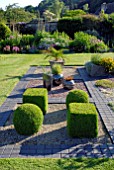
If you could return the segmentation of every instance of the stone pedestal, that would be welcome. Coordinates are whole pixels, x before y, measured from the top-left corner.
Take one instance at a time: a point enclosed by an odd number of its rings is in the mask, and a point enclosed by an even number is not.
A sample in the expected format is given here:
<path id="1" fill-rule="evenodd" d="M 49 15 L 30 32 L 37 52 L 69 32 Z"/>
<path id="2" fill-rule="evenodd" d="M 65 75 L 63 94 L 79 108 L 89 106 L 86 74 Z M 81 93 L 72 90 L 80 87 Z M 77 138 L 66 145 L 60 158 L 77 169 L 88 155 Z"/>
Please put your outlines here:
<path id="1" fill-rule="evenodd" d="M 104 66 L 97 65 L 92 63 L 93 62 L 87 62 L 85 65 L 86 70 L 89 75 L 93 77 L 94 76 L 104 76 L 108 74 L 106 72 Z"/>

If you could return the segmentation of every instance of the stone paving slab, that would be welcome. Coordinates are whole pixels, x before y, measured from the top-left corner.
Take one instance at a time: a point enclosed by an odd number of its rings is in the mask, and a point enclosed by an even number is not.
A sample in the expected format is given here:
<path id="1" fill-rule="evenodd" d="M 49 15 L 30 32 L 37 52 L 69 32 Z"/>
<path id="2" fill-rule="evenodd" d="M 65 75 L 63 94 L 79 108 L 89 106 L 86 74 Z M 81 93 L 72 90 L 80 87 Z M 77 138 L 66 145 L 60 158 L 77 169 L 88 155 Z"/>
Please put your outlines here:
<path id="1" fill-rule="evenodd" d="M 64 158 L 79 157 L 96 158 L 103 157 L 114 158 L 114 115 L 107 105 L 108 101 L 113 101 L 113 99 L 105 98 L 103 94 L 96 88 L 95 89 L 94 83 L 96 79 L 97 78 L 92 78 L 88 76 L 83 67 L 78 69 L 82 79 L 83 79 L 86 86 L 87 86 L 88 90 L 91 95 L 90 102 L 96 103 L 95 104 L 97 109 L 103 121 L 112 141 L 112 144 L 84 144 L 76 144 L 75 146 L 65 145 L 14 145 L 16 144 L 0 146 L 0 158 L 22 157 L 25 158 L 31 157 L 42 158 Z M 22 95 L 26 88 L 28 81 L 37 77 L 34 73 L 36 69 L 36 67 L 31 67 L 15 87 L 13 91 L 11 92 L 9 96 L 0 108 L 0 126 L 2 127 L 5 123 L 9 116 L 12 112 L 14 108 L 17 103 L 22 103 Z M 53 99 L 49 98 L 49 103 L 55 103 L 53 102 L 60 103 L 65 103 L 65 101 L 61 98 L 57 99 Z"/>
<path id="2" fill-rule="evenodd" d="M 0 158 L 24 157 L 28 158 L 29 157 L 49 158 L 65 158 L 78 157 L 95 158 L 105 157 L 112 158 L 114 157 L 114 144 L 106 145 L 93 145 L 83 144 L 80 146 L 81 145 L 69 146 L 70 145 L 66 146 L 65 144 L 65 149 L 61 148 L 61 146 L 57 148 L 57 146 L 56 145 L 49 148 L 46 148 L 46 145 L 42 145 L 41 149 L 40 146 L 41 145 L 33 145 L 35 146 L 26 145 L 26 147 L 19 145 L 8 145 L 4 147 L 2 146 L 0 149 Z"/>

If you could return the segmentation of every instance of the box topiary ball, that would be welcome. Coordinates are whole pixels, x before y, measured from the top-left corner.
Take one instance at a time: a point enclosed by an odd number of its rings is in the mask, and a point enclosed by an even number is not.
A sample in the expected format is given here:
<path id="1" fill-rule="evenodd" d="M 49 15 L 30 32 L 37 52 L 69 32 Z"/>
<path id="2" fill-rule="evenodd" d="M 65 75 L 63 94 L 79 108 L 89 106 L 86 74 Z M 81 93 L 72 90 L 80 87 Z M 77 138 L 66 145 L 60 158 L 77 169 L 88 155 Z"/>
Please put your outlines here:
<path id="1" fill-rule="evenodd" d="M 71 90 L 67 96 L 66 98 L 66 102 L 67 108 L 69 104 L 72 103 L 88 103 L 89 101 L 89 97 L 87 93 L 85 91 L 81 90 Z"/>
<path id="2" fill-rule="evenodd" d="M 41 109 L 37 106 L 33 104 L 23 104 L 17 108 L 14 112 L 13 123 L 16 130 L 20 135 L 31 135 L 39 131 L 40 128 L 43 122 L 43 113 Z"/>

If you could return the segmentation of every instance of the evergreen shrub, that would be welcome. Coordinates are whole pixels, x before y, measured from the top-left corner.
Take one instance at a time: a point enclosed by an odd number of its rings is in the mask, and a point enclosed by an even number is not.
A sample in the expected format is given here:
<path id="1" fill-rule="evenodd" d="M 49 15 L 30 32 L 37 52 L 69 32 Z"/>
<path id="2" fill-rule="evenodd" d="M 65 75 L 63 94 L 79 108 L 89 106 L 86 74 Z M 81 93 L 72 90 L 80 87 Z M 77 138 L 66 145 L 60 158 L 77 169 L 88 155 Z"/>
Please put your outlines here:
<path id="1" fill-rule="evenodd" d="M 104 42 L 100 40 L 96 37 L 80 31 L 81 32 L 76 32 L 74 36 L 75 37 L 74 39 L 70 44 L 70 49 L 74 50 L 76 52 L 103 52 L 108 51 L 108 47 L 107 44 L 106 46 Z"/>
<path id="2" fill-rule="evenodd" d="M 87 93 L 88 92 L 86 92 L 82 90 L 71 90 L 68 94 L 66 98 L 66 102 L 67 108 L 69 104 L 72 103 L 88 103 L 89 101 L 89 97 Z"/>
<path id="3" fill-rule="evenodd" d="M 39 131 L 40 128 L 43 122 L 43 114 L 40 108 L 37 106 L 33 104 L 23 104 L 17 108 L 14 112 L 14 115 L 13 120 L 14 126 L 17 132 L 21 135 L 31 135 Z"/>
<path id="4" fill-rule="evenodd" d="M 9 35 L 10 37 L 11 31 L 8 26 L 7 27 L 4 23 L 0 23 L 0 40 L 7 38 Z"/>
<path id="5" fill-rule="evenodd" d="M 98 114 L 96 109 L 94 105 L 89 103 L 70 103 L 69 106 L 67 114 L 67 125 L 68 133 L 71 137 L 75 137 L 82 138 L 82 137 L 87 138 L 92 138 L 97 137 L 98 133 Z"/>
<path id="6" fill-rule="evenodd" d="M 23 103 L 30 103 L 35 104 L 40 107 L 43 112 L 44 115 L 47 111 L 48 109 L 48 94 L 47 89 L 43 88 L 29 88 L 24 92 L 23 97 Z"/>
<path id="7" fill-rule="evenodd" d="M 52 67 L 52 74 L 61 74 L 62 72 L 62 68 L 61 64 L 54 64 Z"/>

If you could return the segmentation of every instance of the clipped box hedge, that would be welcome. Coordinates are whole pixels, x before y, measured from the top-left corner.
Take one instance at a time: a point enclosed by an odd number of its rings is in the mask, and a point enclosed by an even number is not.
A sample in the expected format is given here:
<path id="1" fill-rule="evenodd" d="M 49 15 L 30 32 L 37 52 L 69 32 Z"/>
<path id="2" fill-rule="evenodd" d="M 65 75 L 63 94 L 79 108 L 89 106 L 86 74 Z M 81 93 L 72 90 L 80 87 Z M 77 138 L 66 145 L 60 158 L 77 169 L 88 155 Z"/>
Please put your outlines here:
<path id="1" fill-rule="evenodd" d="M 82 91 L 84 90 L 75 89 L 73 90 L 71 90 L 66 97 L 66 106 L 68 107 L 70 103 L 89 103 L 89 97 L 87 93 L 88 92 Z"/>
<path id="2" fill-rule="evenodd" d="M 41 109 L 36 105 L 32 104 L 30 104 L 26 103 L 28 104 L 23 104 L 17 108 L 14 112 L 13 121 L 14 126 L 17 132 L 21 135 L 31 135 L 39 131 L 42 125 L 43 121 L 43 113 Z"/>
<path id="3" fill-rule="evenodd" d="M 69 106 L 67 113 L 67 126 L 68 132 L 71 137 L 75 137 L 82 138 L 82 137 L 87 138 L 92 138 L 97 137 L 98 133 L 98 113 L 94 105 L 95 104 L 85 103 L 70 103 Z"/>
<path id="4" fill-rule="evenodd" d="M 23 94 L 23 103 L 30 103 L 35 104 L 40 107 L 43 112 L 44 115 L 47 111 L 48 109 L 48 94 L 47 89 L 43 88 L 28 88 Z"/>

